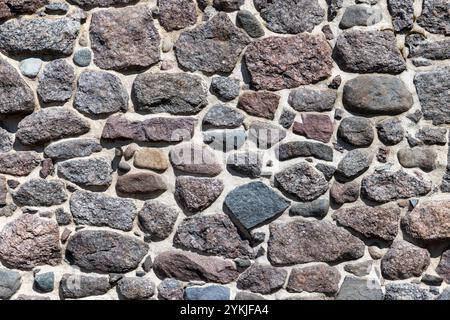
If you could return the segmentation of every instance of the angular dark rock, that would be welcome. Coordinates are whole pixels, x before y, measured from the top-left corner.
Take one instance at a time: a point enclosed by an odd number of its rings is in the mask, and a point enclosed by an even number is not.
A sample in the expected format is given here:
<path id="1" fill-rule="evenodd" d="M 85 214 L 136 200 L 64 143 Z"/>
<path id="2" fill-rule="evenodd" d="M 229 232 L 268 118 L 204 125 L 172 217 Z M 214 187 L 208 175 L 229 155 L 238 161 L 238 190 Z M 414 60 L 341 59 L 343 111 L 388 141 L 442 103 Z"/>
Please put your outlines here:
<path id="1" fill-rule="evenodd" d="M 423 35 L 419 33 L 413 33 L 406 36 L 405 43 L 409 49 L 409 57 L 418 57 L 426 59 L 437 60 L 442 60 L 450 58 L 450 40 L 446 39 L 439 41 L 433 41 L 429 40 Z"/>
<path id="2" fill-rule="evenodd" d="M 146 201 L 143 206 L 138 215 L 139 225 L 144 232 L 149 235 L 152 241 L 160 241 L 166 239 L 172 232 L 175 223 L 179 214 L 178 210 L 163 203 L 158 201 Z"/>
<path id="3" fill-rule="evenodd" d="M 71 159 L 58 164 L 58 175 L 63 178 L 69 181 L 84 187 L 95 186 L 109 186 L 112 181 L 112 174 L 111 161 L 103 157 L 99 157 L 96 158 Z"/>
<path id="4" fill-rule="evenodd" d="M 363 178 L 361 186 L 361 191 L 364 196 L 373 201 L 383 203 L 395 200 L 421 196 L 427 194 L 431 189 L 431 182 L 428 181 L 416 175 L 411 175 L 401 170 L 394 172 L 377 172 Z"/>
<path id="5" fill-rule="evenodd" d="M 175 52 L 179 65 L 191 71 L 202 71 L 208 73 L 230 73 L 235 67 L 239 56 L 245 47 L 250 41 L 249 37 L 242 31 L 234 26 L 226 14 L 221 12 L 217 14 L 207 22 L 191 30 L 182 33 L 175 44 Z"/>
<path id="6" fill-rule="evenodd" d="M 450 35 L 450 12 L 449 14 L 450 4 L 445 0 L 423 0 L 423 6 L 421 16 L 418 17 L 417 21 L 420 26 L 424 28 L 429 32 L 439 34 Z"/>
<path id="7" fill-rule="evenodd" d="M 366 31 L 351 29 L 342 33 L 337 39 L 333 54 L 336 62 L 343 71 L 357 73 L 387 73 L 398 74 L 402 72 L 406 69 L 406 65 L 398 47 L 394 33 L 390 30 L 378 31 L 379 30 Z"/>
<path id="8" fill-rule="evenodd" d="M 361 114 L 374 115 L 396 115 L 408 111 L 413 105 L 413 100 L 412 95 L 407 88 L 403 81 L 396 77 L 387 75 L 376 76 L 370 75 L 362 75 L 350 80 L 345 84 L 343 94 L 343 104 L 349 111 Z"/>
<path id="9" fill-rule="evenodd" d="M 80 23 L 72 19 L 65 17 L 57 19 L 42 18 L 23 19 L 12 19 L 0 25 L 0 50 L 10 55 L 30 55 L 34 56 L 39 55 L 67 56 L 72 54 L 76 39 L 78 35 L 80 27 Z"/>
<path id="10" fill-rule="evenodd" d="M 215 202 L 222 192 L 224 188 L 223 182 L 220 179 L 183 176 L 181 176 L 176 178 L 175 189 L 175 197 L 189 213 L 196 213 L 204 210 L 210 206 Z"/>
<path id="11" fill-rule="evenodd" d="M 94 12 L 91 19 L 90 32 L 91 46 L 94 53 L 94 61 L 96 65 L 103 69 L 118 70 L 141 69 L 146 68 L 156 63 L 160 60 L 160 37 L 157 30 L 154 26 L 150 8 L 145 5 L 137 5 L 139 6 L 128 7 L 117 9 L 111 9 Z"/>
<path id="12" fill-rule="evenodd" d="M 216 257 L 208 257 L 199 255 L 194 253 L 175 250 L 163 252 L 156 256 L 154 263 L 154 269 L 155 273 L 163 278 L 175 278 L 182 281 L 192 281 L 196 280 L 208 282 L 227 283 L 236 280 L 239 274 L 235 267 L 234 263 L 228 260 L 224 260 Z"/>
<path id="13" fill-rule="evenodd" d="M 373 141 L 374 137 L 373 127 L 371 123 L 368 119 L 361 117 L 352 117 L 354 116 L 343 119 L 340 124 L 337 132 L 337 136 L 345 142 L 355 147 L 367 147 L 371 145 Z"/>
<path id="14" fill-rule="evenodd" d="M 329 21 L 333 21 L 334 19 L 338 14 L 340 10 L 341 8 L 342 10 L 344 0 L 327 0 L 328 9 L 327 14 L 327 20 Z"/>
<path id="15" fill-rule="evenodd" d="M 8 152 L 9 151 L 13 149 L 14 140 L 14 136 L 6 130 L 0 127 L 0 153 Z"/>
<path id="16" fill-rule="evenodd" d="M 240 174 L 253 178 L 259 177 L 262 172 L 263 163 L 262 162 L 263 158 L 263 154 L 259 152 L 243 151 L 245 152 L 236 152 L 229 155 L 227 159 L 227 167 L 232 170 Z"/>
<path id="17" fill-rule="evenodd" d="M 192 0 L 168 0 L 164 1 L 158 1 L 159 13 L 159 21 L 162 27 L 168 31 L 179 30 L 195 24 L 197 19 L 196 6 L 195 2 Z"/>
<path id="18" fill-rule="evenodd" d="M 205 286 L 190 286 L 185 289 L 185 300 L 198 300 L 202 301 L 209 300 L 230 300 L 231 293 L 230 288 L 224 286 L 214 285 L 209 285 Z"/>
<path id="19" fill-rule="evenodd" d="M 246 290 L 257 293 L 266 294 L 270 294 L 279 290 L 283 287 L 284 284 L 287 277 L 287 271 L 283 269 L 274 267 L 269 265 L 265 265 L 257 263 L 253 264 L 253 265 L 240 275 L 237 281 L 237 288 L 239 289 Z"/>
<path id="20" fill-rule="evenodd" d="M 296 115 L 296 113 L 292 111 L 287 108 L 284 108 L 281 114 L 279 119 L 279 123 L 283 128 L 288 129 L 291 127 L 294 122 Z"/>
<path id="21" fill-rule="evenodd" d="M 239 96 L 240 88 L 240 81 L 237 79 L 229 77 L 218 76 L 212 78 L 210 90 L 214 94 L 220 99 L 227 101 L 232 100 Z"/>
<path id="22" fill-rule="evenodd" d="M 293 203 L 289 211 L 290 216 L 294 216 L 313 217 L 319 219 L 321 219 L 326 216 L 329 210 L 329 200 L 320 198 L 311 202 L 302 203 L 302 202 Z"/>
<path id="23" fill-rule="evenodd" d="M 128 231 L 132 229 L 134 219 L 137 213 L 136 207 L 132 200 L 112 197 L 100 193 L 85 191 L 75 191 L 70 198 L 70 209 L 76 223 L 101 227 L 105 226 L 121 230 Z"/>
<path id="24" fill-rule="evenodd" d="M 432 294 L 427 290 L 422 288 L 415 284 L 409 283 L 388 283 L 385 287 L 386 289 L 385 300 L 420 300 L 418 301 L 427 300 L 432 300 L 433 298 Z"/>
<path id="25" fill-rule="evenodd" d="M 236 128 L 242 125 L 245 118 L 243 114 L 235 109 L 221 104 L 217 104 L 210 109 L 205 115 L 203 119 L 203 125 L 211 126 L 217 128 L 224 128 L 229 129 Z"/>
<path id="26" fill-rule="evenodd" d="M 324 264 L 319 264 L 301 268 L 294 268 L 291 272 L 286 288 L 290 292 L 312 292 L 323 293 L 329 295 L 333 295 L 337 293 L 339 289 L 339 284 L 341 276 L 337 269 Z"/>
<path id="27" fill-rule="evenodd" d="M 355 149 L 348 152 L 338 164 L 337 169 L 335 173 L 336 177 L 342 180 L 352 180 L 359 176 L 366 171 L 369 167 L 372 161 L 372 155 L 366 150 Z"/>
<path id="28" fill-rule="evenodd" d="M 61 204 L 67 200 L 67 194 L 65 190 L 65 184 L 60 180 L 55 179 L 51 180 L 46 180 L 38 178 L 36 179 L 32 179 L 20 185 L 20 188 L 12 194 L 14 202 L 22 206 L 52 206 Z"/>
<path id="29" fill-rule="evenodd" d="M 182 282 L 175 279 L 168 278 L 161 281 L 161 282 L 158 286 L 158 298 L 162 300 L 183 300 L 184 288 L 184 286 Z"/>
<path id="30" fill-rule="evenodd" d="M 103 276 L 99 277 L 93 276 L 89 276 L 77 274 L 71 274 L 66 273 L 62 277 L 61 281 L 59 285 L 59 291 L 63 299 L 75 299 L 94 296 L 102 295 L 106 293 L 111 289 L 111 285 L 109 282 L 108 277 Z"/>
<path id="31" fill-rule="evenodd" d="M 302 85 L 311 84 L 328 78 L 331 74 L 332 63 L 331 54 L 331 49 L 328 43 L 321 38 L 307 34 L 290 37 L 271 37 L 256 41 L 250 44 L 247 49 L 245 55 L 245 62 L 251 78 L 251 84 L 258 90 L 277 90 L 293 88 Z"/>
<path id="32" fill-rule="evenodd" d="M 363 256 L 365 247 L 363 242 L 344 229 L 336 226 L 330 222 L 322 221 L 311 221 L 302 219 L 286 223 L 272 223 L 270 226 L 270 236 L 268 244 L 268 257 L 273 265 L 285 265 L 314 262 L 327 262 L 331 263 L 357 259 Z"/>
<path id="33" fill-rule="evenodd" d="M 340 209 L 334 212 L 333 217 L 339 224 L 350 228 L 360 233 L 368 238 L 377 238 L 386 241 L 390 241 L 394 240 L 398 232 L 398 228 L 400 223 L 400 208 L 392 206 L 388 207 L 371 207 L 363 205 L 348 208 Z"/>
<path id="34" fill-rule="evenodd" d="M 55 140 L 81 135 L 89 131 L 90 127 L 87 121 L 68 109 L 59 107 L 52 107 L 48 108 L 42 109 L 24 118 L 18 125 L 18 129 L 16 133 L 16 137 L 23 145 L 40 145 Z"/>
<path id="35" fill-rule="evenodd" d="M 343 267 L 345 271 L 353 274 L 360 277 L 364 276 L 369 275 L 372 269 L 373 265 L 373 260 L 366 260 L 368 261 L 359 262 L 351 264 L 347 264 Z"/>
<path id="36" fill-rule="evenodd" d="M 75 69 L 63 59 L 57 59 L 48 63 L 39 77 L 39 83 L 37 90 L 39 97 L 44 103 L 63 103 L 69 100 L 72 96 L 75 85 Z"/>
<path id="37" fill-rule="evenodd" d="M 91 138 L 81 138 L 77 139 L 71 139 L 53 143 L 48 146 L 44 149 L 44 154 L 48 157 L 57 161 L 61 160 L 65 160 L 73 158 L 89 156 L 95 152 L 100 152 L 102 148 L 101 144 L 95 139 Z"/>
<path id="38" fill-rule="evenodd" d="M 289 95 L 288 102 L 291 107 L 297 111 L 302 112 L 323 112 L 332 110 L 336 99 L 337 94 L 336 91 L 328 89 L 323 90 L 319 90 L 307 88 L 302 88 L 300 89 L 292 90 Z"/>
<path id="39" fill-rule="evenodd" d="M 379 283 L 377 280 L 373 279 L 358 278 L 353 276 L 346 276 L 337 296 L 335 300 L 383 300 L 384 296 L 383 292 Z"/>
<path id="40" fill-rule="evenodd" d="M 413 27 L 414 19 L 414 0 L 390 0 L 386 3 L 388 4 L 388 9 L 392 17 L 392 21 L 395 31 L 398 32 L 409 30 Z"/>
<path id="41" fill-rule="evenodd" d="M 242 94 L 239 99 L 237 107 L 245 111 L 250 115 L 264 118 L 273 120 L 279 104 L 280 96 L 276 94 L 269 92 L 263 91 L 255 92 L 247 91 Z"/>
<path id="42" fill-rule="evenodd" d="M 86 9 L 90 9 L 96 7 L 120 6 L 130 4 L 131 4 L 136 1 L 134 0 L 71 0 L 73 3 L 81 7 Z"/>
<path id="43" fill-rule="evenodd" d="M 103 230 L 82 230 L 77 232 L 69 239 L 66 250 L 66 255 L 71 262 L 84 270 L 103 273 L 124 273 L 135 269 L 147 253 L 148 249 L 148 245 L 136 238 L 120 234 L 116 232 Z"/>
<path id="44" fill-rule="evenodd" d="M 388 118 L 376 124 L 376 128 L 378 133 L 378 139 L 386 145 L 395 145 L 399 143 L 403 140 L 405 133 L 404 129 L 403 129 L 401 121 L 397 118 Z"/>
<path id="45" fill-rule="evenodd" d="M 304 32 L 311 32 L 315 26 L 321 23 L 324 19 L 325 11 L 319 4 L 317 0 L 276 0 L 272 1 L 260 0 L 254 0 L 255 7 L 259 11 L 261 16 L 267 23 L 267 28 L 274 32 L 279 33 L 297 34 Z"/>
<path id="46" fill-rule="evenodd" d="M 315 158 L 327 161 L 333 161 L 333 152 L 332 148 L 324 144 L 306 141 L 294 141 L 280 144 L 277 151 L 278 159 L 283 161 L 299 157 L 315 157 Z"/>
<path id="47" fill-rule="evenodd" d="M 246 10 L 241 10 L 237 13 L 236 18 L 236 23 L 239 27 L 243 28 L 250 37 L 255 38 L 259 38 L 265 35 L 264 29 L 256 17 L 250 11 Z"/>
<path id="48" fill-rule="evenodd" d="M 49 0 L 4 0 L 0 5 L 0 20 L 6 19 L 21 14 L 31 14 L 35 12 L 40 8 L 47 4 Z"/>
<path id="49" fill-rule="evenodd" d="M 132 140 L 138 142 L 179 142 L 186 138 L 193 137 L 196 120 L 193 118 L 166 118 L 160 117 L 152 118 L 141 121 L 131 121 L 122 115 L 113 115 L 108 118 L 102 132 L 102 138 L 110 140 L 117 139 Z"/>
<path id="50" fill-rule="evenodd" d="M 17 176 L 25 176 L 29 174 L 39 165 L 41 160 L 38 154 L 32 151 L 16 151 L 18 152 L 6 153 L 0 153 L 0 173 L 5 174 Z"/>
<path id="51" fill-rule="evenodd" d="M 288 194 L 299 199 L 301 201 L 311 201 L 316 199 L 326 192 L 328 189 L 328 183 L 321 173 L 317 171 L 311 166 L 305 162 L 304 162 L 291 166 L 276 174 L 275 175 L 275 184 L 279 189 Z"/>
<path id="52" fill-rule="evenodd" d="M 167 186 L 163 179 L 159 175 L 151 173 L 143 172 L 138 173 L 130 173 L 118 177 L 116 185 L 116 190 L 120 193 L 131 196 L 145 196 L 152 193 L 157 192 L 161 192 L 167 190 Z"/>
<path id="53" fill-rule="evenodd" d="M 23 270 L 30 270 L 37 266 L 44 265 L 57 266 L 61 261 L 61 250 L 59 242 L 59 229 L 57 223 L 51 220 L 37 217 L 37 215 L 23 214 L 16 219 L 6 224 L 0 233 L 0 255 L 5 266 Z"/>
<path id="54" fill-rule="evenodd" d="M 179 226 L 173 240 L 175 245 L 191 250 L 201 252 L 210 255 L 219 255 L 228 258 L 254 258 L 256 252 L 250 246 L 248 240 L 242 240 L 237 229 L 227 215 L 223 214 L 215 214 L 211 215 L 204 215 L 185 218 Z"/>
<path id="55" fill-rule="evenodd" d="M 128 300 L 147 300 L 153 296 L 155 292 L 155 284 L 151 280 L 147 278 L 137 277 L 123 277 L 117 284 L 117 288 L 119 297 Z"/>
<path id="56" fill-rule="evenodd" d="M 427 250 L 415 246 L 405 241 L 395 241 L 393 244 L 381 260 L 381 271 L 385 279 L 394 280 L 398 280 L 421 276 L 430 263 L 430 255 Z"/>
<path id="57" fill-rule="evenodd" d="M 336 166 L 335 168 L 334 166 L 321 163 L 317 163 L 319 164 L 316 164 L 315 168 L 322 173 L 327 181 L 330 181 L 334 175 L 336 170 Z"/>
<path id="58" fill-rule="evenodd" d="M 239 10 L 240 6 L 241 6 L 244 4 L 245 0 L 213 0 L 213 5 L 217 10 L 226 11 L 235 11 Z"/>
<path id="59" fill-rule="evenodd" d="M 289 202 L 280 196 L 272 189 L 263 183 L 258 181 L 237 187 L 226 196 L 224 203 L 231 212 L 233 216 L 244 228 L 249 229 L 253 228 L 271 219 L 285 211 L 289 206 Z"/>
<path id="60" fill-rule="evenodd" d="M 80 112 L 91 115 L 106 115 L 121 111 L 126 112 L 128 108 L 128 94 L 120 79 L 116 76 L 107 72 L 90 70 L 82 72 L 78 80 L 77 90 L 74 101 L 74 108 Z"/>
<path id="61" fill-rule="evenodd" d="M 362 4 L 360 5 L 358 4 L 347 7 L 343 15 L 339 25 L 340 29 L 346 29 L 351 28 L 355 26 L 370 26 L 376 24 L 382 20 L 382 15 L 381 11 L 379 7 Z"/>
<path id="62" fill-rule="evenodd" d="M 428 126 L 430 127 L 424 127 L 418 130 L 415 136 L 415 138 L 423 142 L 424 144 L 429 145 L 445 145 L 447 142 L 447 129 L 445 128 L 440 128 L 434 127 Z"/>
<path id="63" fill-rule="evenodd" d="M 212 177 L 213 176 L 217 176 L 222 171 L 222 167 L 218 161 L 214 153 L 205 147 L 197 144 L 186 143 L 173 148 L 170 150 L 169 155 L 170 160 L 174 169 L 178 170 L 184 173 L 193 174 L 199 174 Z"/>
<path id="64" fill-rule="evenodd" d="M 195 114 L 201 111 L 207 104 L 207 90 L 202 80 L 199 76 L 195 75 L 180 73 L 169 74 L 165 73 L 144 73 L 137 76 L 133 84 L 133 93 L 136 111 L 143 113 L 156 113 L 167 112 L 173 114 Z"/>

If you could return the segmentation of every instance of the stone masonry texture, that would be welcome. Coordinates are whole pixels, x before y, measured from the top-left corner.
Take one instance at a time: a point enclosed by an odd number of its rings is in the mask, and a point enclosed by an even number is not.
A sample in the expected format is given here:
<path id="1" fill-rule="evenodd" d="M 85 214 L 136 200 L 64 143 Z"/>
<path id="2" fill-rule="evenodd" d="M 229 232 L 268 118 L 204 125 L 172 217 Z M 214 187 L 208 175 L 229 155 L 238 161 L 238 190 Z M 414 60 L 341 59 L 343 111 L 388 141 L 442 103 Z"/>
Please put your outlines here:
<path id="1" fill-rule="evenodd" d="M 342 300 L 450 300 L 450 0 L 0 0 L 0 299 L 188 300 L 193 299 Z"/>

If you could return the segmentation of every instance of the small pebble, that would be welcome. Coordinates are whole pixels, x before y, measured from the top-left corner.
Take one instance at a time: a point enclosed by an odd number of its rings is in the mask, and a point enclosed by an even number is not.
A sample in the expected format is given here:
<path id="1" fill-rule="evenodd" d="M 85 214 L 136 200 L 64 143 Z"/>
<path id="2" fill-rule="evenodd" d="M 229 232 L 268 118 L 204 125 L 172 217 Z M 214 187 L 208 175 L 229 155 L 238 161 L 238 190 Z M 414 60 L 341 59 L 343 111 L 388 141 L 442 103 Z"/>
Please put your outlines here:
<path id="1" fill-rule="evenodd" d="M 30 58 L 21 61 L 19 67 L 20 70 L 23 75 L 30 78 L 35 78 L 38 74 L 42 66 L 42 60 L 35 58 Z"/>
<path id="2" fill-rule="evenodd" d="M 88 66 L 91 62 L 92 56 L 91 50 L 87 48 L 83 48 L 76 51 L 73 57 L 73 60 L 76 65 L 80 67 L 84 67 Z"/>

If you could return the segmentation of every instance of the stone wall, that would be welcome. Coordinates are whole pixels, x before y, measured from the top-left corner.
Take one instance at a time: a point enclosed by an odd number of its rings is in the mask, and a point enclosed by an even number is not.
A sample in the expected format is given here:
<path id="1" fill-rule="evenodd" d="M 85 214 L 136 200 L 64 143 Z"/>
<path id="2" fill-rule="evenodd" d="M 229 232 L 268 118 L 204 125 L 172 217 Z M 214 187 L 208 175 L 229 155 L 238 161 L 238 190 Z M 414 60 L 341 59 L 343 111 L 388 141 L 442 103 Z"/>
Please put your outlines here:
<path id="1" fill-rule="evenodd" d="M 54 2 L 46 0 L 2 0 L 0 6 L 0 299 L 13 299 L 438 299 L 450 298 L 450 201 L 450 168 L 447 161 L 450 94 L 450 4 L 448 0 L 340 0 L 159 0 L 76 0 Z"/>

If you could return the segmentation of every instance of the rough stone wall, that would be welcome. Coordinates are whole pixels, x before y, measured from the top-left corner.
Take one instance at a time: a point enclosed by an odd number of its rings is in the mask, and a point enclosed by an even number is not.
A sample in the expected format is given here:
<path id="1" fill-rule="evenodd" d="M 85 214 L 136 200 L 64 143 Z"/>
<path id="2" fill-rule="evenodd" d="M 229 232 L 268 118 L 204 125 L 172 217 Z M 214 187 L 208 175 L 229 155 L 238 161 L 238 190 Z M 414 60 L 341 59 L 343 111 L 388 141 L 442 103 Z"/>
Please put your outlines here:
<path id="1" fill-rule="evenodd" d="M 0 299 L 369 299 L 449 299 L 450 267 L 450 200 L 450 168 L 447 161 L 450 94 L 450 2 L 446 0 L 322 0 L 182 0 L 138 1 L 126 0 L 18 1 L 0 0 Z"/>

